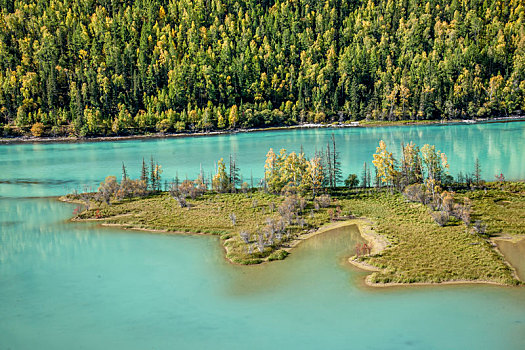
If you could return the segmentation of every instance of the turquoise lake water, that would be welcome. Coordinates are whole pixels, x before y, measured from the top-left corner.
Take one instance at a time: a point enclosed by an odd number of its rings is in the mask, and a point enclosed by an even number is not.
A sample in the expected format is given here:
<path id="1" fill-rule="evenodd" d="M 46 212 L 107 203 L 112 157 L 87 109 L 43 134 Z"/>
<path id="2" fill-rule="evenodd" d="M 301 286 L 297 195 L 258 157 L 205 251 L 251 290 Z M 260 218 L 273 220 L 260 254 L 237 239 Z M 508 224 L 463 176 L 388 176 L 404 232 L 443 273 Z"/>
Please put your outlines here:
<path id="1" fill-rule="evenodd" d="M 245 181 L 249 182 L 252 174 L 256 182 L 263 175 L 265 158 L 270 146 L 276 150 L 284 148 L 290 151 L 299 151 L 302 144 L 306 154 L 311 155 L 317 150 L 325 149 L 332 133 L 336 136 L 337 147 L 340 153 L 343 174 L 355 173 L 361 176 L 364 161 L 371 167 L 372 155 L 382 138 L 390 149 L 398 154 L 402 143 L 414 142 L 421 146 L 426 143 L 433 144 L 448 155 L 451 175 L 456 176 L 458 172 L 472 173 L 476 156 L 480 160 L 483 178 L 494 181 L 494 175 L 503 173 L 507 179 L 521 179 L 525 177 L 525 122 L 508 123 L 443 125 L 331 129 L 308 129 L 236 134 L 207 137 L 179 138 L 114 142 L 0 145 L 0 197 L 34 197 L 65 194 L 74 188 L 81 189 L 84 184 L 96 188 L 106 175 L 115 175 L 120 179 L 123 161 L 132 177 L 139 177 L 143 157 L 148 161 L 152 154 L 164 169 L 163 178 L 172 179 L 177 174 L 182 179 L 187 178 L 194 179 L 199 173 L 201 165 L 206 175 L 214 171 L 214 165 L 220 157 L 227 159 L 231 153 L 235 155 Z"/>
<path id="2" fill-rule="evenodd" d="M 1 145 L 0 153 L 0 349 L 261 349 L 265 348 L 314 349 L 523 349 L 525 342 L 525 289 L 478 285 L 373 289 L 363 286 L 362 281 L 366 274 L 347 265 L 345 259 L 360 238 L 354 227 L 326 233 L 303 242 L 286 260 L 261 266 L 234 266 L 225 261 L 217 237 L 146 234 L 99 227 L 94 224 L 68 222 L 74 206 L 42 197 L 63 194 L 84 184 L 95 186 L 109 173 L 120 175 L 121 160 L 125 161 L 131 174 L 137 176 L 142 158 L 152 155 L 164 166 L 164 177 L 173 176 L 176 168 L 180 178 L 196 176 L 201 165 L 210 172 L 214 160 L 235 152 L 245 177 L 260 177 L 265 155 L 269 147 L 297 150 L 301 143 L 307 153 L 325 145 L 333 131 L 336 135 L 345 173 L 361 171 L 362 162 L 369 160 L 380 138 L 394 149 L 402 142 L 431 143 L 448 154 L 452 173 L 471 171 L 475 157 L 479 157 L 487 180 L 502 171 L 507 178 L 525 178 L 525 122 L 504 124 L 463 125 L 329 130 L 300 130 L 194 138 L 96 143 Z"/>

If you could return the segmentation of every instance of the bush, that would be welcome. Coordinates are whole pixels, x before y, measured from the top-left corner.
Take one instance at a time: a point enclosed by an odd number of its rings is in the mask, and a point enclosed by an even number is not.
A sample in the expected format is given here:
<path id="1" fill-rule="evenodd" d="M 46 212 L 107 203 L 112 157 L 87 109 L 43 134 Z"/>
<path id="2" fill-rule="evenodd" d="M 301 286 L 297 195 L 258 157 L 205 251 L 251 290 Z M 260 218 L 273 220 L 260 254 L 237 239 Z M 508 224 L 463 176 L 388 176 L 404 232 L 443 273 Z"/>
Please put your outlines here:
<path id="1" fill-rule="evenodd" d="M 315 199 L 315 203 L 317 203 L 318 204 L 320 208 L 326 208 L 330 206 L 331 202 L 331 198 L 329 195 L 325 194 L 320 196 Z"/>
<path id="2" fill-rule="evenodd" d="M 423 185 L 419 184 L 413 184 L 408 186 L 404 188 L 403 194 L 407 200 L 415 202 L 419 202 L 425 204 L 427 203 L 427 195 Z"/>
<path id="3" fill-rule="evenodd" d="M 31 128 L 31 134 L 35 137 L 39 137 L 43 135 L 44 131 L 44 127 L 43 123 L 39 122 L 38 122 L 34 124 L 33 125 Z"/>
<path id="4" fill-rule="evenodd" d="M 350 189 L 356 188 L 359 184 L 359 180 L 356 174 L 349 174 L 346 180 L 345 181 L 345 186 L 349 188 Z"/>
<path id="5" fill-rule="evenodd" d="M 270 255 L 269 254 L 268 260 L 271 261 L 278 260 L 282 260 L 287 256 L 290 254 L 286 251 L 281 249 L 274 252 Z"/>
<path id="6" fill-rule="evenodd" d="M 445 225 L 449 220 L 449 214 L 443 211 L 432 211 L 430 214 L 431 216 L 434 220 L 439 226 L 445 226 Z"/>
<path id="7" fill-rule="evenodd" d="M 250 235 L 246 230 L 245 232 L 244 230 L 240 232 L 240 236 L 243 241 L 247 244 L 251 243 L 250 242 Z"/>
<path id="8" fill-rule="evenodd" d="M 486 234 L 487 226 L 487 225 L 480 220 L 478 220 L 474 223 L 473 227 L 476 232 L 481 235 L 482 235 Z"/>

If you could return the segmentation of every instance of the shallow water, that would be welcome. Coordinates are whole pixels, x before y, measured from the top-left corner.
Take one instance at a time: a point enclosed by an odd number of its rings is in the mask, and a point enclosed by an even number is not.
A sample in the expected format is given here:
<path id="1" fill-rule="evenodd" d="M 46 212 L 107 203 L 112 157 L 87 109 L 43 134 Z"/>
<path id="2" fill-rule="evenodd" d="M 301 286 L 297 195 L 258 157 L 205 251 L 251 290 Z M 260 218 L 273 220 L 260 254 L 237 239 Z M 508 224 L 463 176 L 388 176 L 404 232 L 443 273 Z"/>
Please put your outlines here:
<path id="1" fill-rule="evenodd" d="M 83 144 L 21 145 L 0 146 L 0 225 L 0 349 L 98 349 L 102 348 L 131 349 L 195 349 L 206 348 L 229 349 L 263 348 L 316 349 L 444 349 L 522 349 L 525 342 L 525 289 L 482 285 L 373 289 L 362 286 L 363 273 L 344 263 L 359 237 L 355 228 L 324 233 L 305 241 L 284 261 L 258 266 L 245 267 L 228 264 L 216 237 L 151 234 L 99 227 L 92 223 L 72 223 L 67 221 L 75 207 L 49 198 L 23 198 L 65 193 L 68 186 L 100 181 L 110 168 L 120 172 L 120 159 L 128 161 L 153 152 L 165 167 L 165 175 L 177 166 L 187 172 L 198 172 L 201 157 L 210 161 L 235 149 L 246 151 L 238 162 L 258 167 L 260 162 L 249 158 L 266 152 L 267 147 L 300 143 L 313 150 L 314 142 L 324 143 L 331 133 L 325 130 L 300 131 L 251 134 L 252 142 L 244 134 L 207 138 Z M 479 139 L 468 143 L 486 150 L 501 149 L 497 163 L 516 177 L 523 177 L 522 154 L 525 122 L 472 127 L 464 132 L 503 143 L 489 147 Z M 372 129 L 369 143 L 362 141 L 362 147 L 373 149 L 378 138 L 398 141 L 419 134 L 423 142 L 439 142 L 424 138 L 433 135 L 445 145 L 456 142 L 436 133 L 432 127 Z M 339 144 L 342 154 L 348 155 L 350 166 L 362 151 L 360 143 Z M 515 139 L 506 143 L 498 134 L 508 128 Z M 356 130 L 336 130 L 337 137 L 345 138 Z M 457 129 L 447 125 L 445 134 Z M 477 153 L 471 149 L 461 154 Z M 480 134 L 479 127 L 489 128 Z"/>
<path id="2" fill-rule="evenodd" d="M 506 260 L 514 267 L 519 278 L 523 281 L 525 281 L 525 238 L 514 242 L 509 240 L 499 239 L 496 242 L 497 246 L 504 255 Z"/>

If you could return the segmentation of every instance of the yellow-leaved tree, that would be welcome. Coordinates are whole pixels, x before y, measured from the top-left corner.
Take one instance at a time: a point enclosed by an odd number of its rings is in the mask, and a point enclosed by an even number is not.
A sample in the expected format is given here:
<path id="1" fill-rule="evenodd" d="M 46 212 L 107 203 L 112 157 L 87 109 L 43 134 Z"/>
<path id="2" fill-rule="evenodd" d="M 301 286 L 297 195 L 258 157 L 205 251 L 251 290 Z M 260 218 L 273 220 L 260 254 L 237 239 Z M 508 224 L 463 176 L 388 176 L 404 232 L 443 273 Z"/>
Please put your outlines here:
<path id="1" fill-rule="evenodd" d="M 300 190 L 301 183 L 303 182 L 303 178 L 306 172 L 307 165 L 307 161 L 302 153 L 298 154 L 293 152 L 283 158 L 283 164 L 281 168 L 281 183 L 286 187 L 286 191 L 294 193 Z"/>
<path id="2" fill-rule="evenodd" d="M 435 180 L 436 183 L 440 183 L 443 179 L 444 175 L 446 175 L 446 172 L 449 167 L 447 156 L 439 150 L 437 152 L 434 145 L 425 144 L 421 149 L 422 159 L 425 166 L 428 178 Z"/>
<path id="3" fill-rule="evenodd" d="M 230 110 L 229 117 L 229 124 L 231 129 L 234 129 L 239 118 L 239 114 L 237 105 L 233 105 Z"/>
<path id="4" fill-rule="evenodd" d="M 223 158 L 222 158 L 218 161 L 217 166 L 217 172 L 214 176 L 212 180 L 212 186 L 215 191 L 220 192 L 228 192 L 230 183 L 229 178 L 226 171 L 226 167 Z"/>
<path id="5" fill-rule="evenodd" d="M 422 178 L 422 164 L 419 147 L 412 142 L 402 146 L 402 151 L 403 155 L 401 163 L 401 170 L 402 176 L 405 180 L 407 185 L 415 183 L 421 182 Z"/>
<path id="6" fill-rule="evenodd" d="M 395 167 L 395 161 L 392 153 L 387 150 L 385 142 L 382 139 L 379 143 L 379 147 L 376 148 L 376 152 L 373 156 L 373 163 L 377 170 L 377 174 L 380 179 L 384 183 L 391 186 L 398 173 Z"/>
<path id="7" fill-rule="evenodd" d="M 315 198 L 317 194 L 321 191 L 323 185 L 324 179 L 324 174 L 321 157 L 315 157 L 306 163 L 306 173 L 303 179 L 302 187 L 304 192 L 309 190 L 312 194 L 312 198 L 316 199 Z"/>

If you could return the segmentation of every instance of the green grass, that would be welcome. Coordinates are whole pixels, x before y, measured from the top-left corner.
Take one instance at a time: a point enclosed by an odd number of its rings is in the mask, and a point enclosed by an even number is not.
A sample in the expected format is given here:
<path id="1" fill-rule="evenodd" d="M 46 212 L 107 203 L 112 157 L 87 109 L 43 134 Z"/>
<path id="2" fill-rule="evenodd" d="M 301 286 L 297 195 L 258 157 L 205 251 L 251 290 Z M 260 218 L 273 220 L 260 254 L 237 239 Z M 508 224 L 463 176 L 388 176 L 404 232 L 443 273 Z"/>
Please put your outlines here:
<path id="1" fill-rule="evenodd" d="M 490 183 L 486 184 L 487 190 L 480 190 L 472 192 L 466 192 L 459 194 L 468 197 L 472 200 L 474 214 L 471 221 L 480 220 L 487 224 L 487 236 L 512 235 L 525 234 L 525 183 L 521 182 L 508 182 L 503 184 L 499 183 Z"/>
<path id="2" fill-rule="evenodd" d="M 428 208 L 420 204 L 408 202 L 399 194 L 378 193 L 342 201 L 358 216 L 365 216 L 375 221 L 375 230 L 386 237 L 392 245 L 376 256 L 362 258 L 370 264 L 379 267 L 381 271 L 372 274 L 371 281 L 375 283 L 403 283 L 461 281 L 488 281 L 506 284 L 517 284 L 518 282 L 512 275 L 511 269 L 505 264 L 504 260 L 493 248 L 489 241 L 473 232 L 471 228 L 467 228 L 462 224 L 453 222 L 443 227 L 438 226 L 430 217 Z M 494 228 L 501 229 L 497 223 L 498 212 L 486 211 L 481 215 L 481 205 L 489 200 L 474 200 L 474 216 L 480 216 L 492 223 Z M 523 201 L 516 196 L 512 196 L 511 206 L 516 209 L 521 207 L 521 214 L 525 208 Z M 512 230 L 523 230 L 524 221 L 522 216 L 514 222 Z M 469 194 L 473 197 L 482 196 L 484 191 L 476 191 Z"/>
<path id="3" fill-rule="evenodd" d="M 269 260 L 282 260 L 286 255 L 281 249 L 282 245 L 278 244 L 266 247 L 262 253 L 255 249 L 249 254 L 247 244 L 242 241 L 239 234 L 242 230 L 253 234 L 258 230 L 264 230 L 267 218 L 277 219 L 279 215 L 277 209 L 284 198 L 279 196 L 257 192 L 246 194 L 241 193 L 231 194 L 222 194 L 208 193 L 201 197 L 194 200 L 188 200 L 191 208 L 181 208 L 168 194 L 164 193 L 141 199 L 126 200 L 110 205 L 95 206 L 79 215 L 79 219 L 93 219 L 100 215 L 106 224 L 116 224 L 129 228 L 219 235 L 227 251 L 227 258 L 236 263 L 243 264 L 250 264 L 259 263 Z M 313 218 L 310 214 L 314 204 L 310 202 L 304 212 L 302 216 L 306 223 L 304 228 L 292 225 L 287 228 L 290 233 L 289 241 L 298 235 L 307 233 L 309 229 L 316 228 L 330 220 L 327 209 L 314 210 Z M 236 215 L 236 225 L 232 224 L 230 217 L 231 212 Z M 286 246 L 290 243 L 286 242 L 282 244 Z M 274 210 L 270 209 L 273 202 Z"/>
<path id="4" fill-rule="evenodd" d="M 351 212 L 355 216 L 370 218 L 374 223 L 374 230 L 388 239 L 390 246 L 375 256 L 359 258 L 382 270 L 371 275 L 372 283 L 400 283 L 466 281 L 487 281 L 513 285 L 518 283 L 503 259 L 494 249 L 486 236 L 481 236 L 461 223 L 452 221 L 443 227 L 438 226 L 430 217 L 428 208 L 418 203 L 408 203 L 401 194 L 379 193 L 351 192 L 339 189 L 330 208 L 314 210 L 310 201 L 302 215 L 307 224 L 305 228 L 289 226 L 290 237 L 287 242 L 266 247 L 261 254 L 256 248 L 250 253 L 239 235 L 241 231 L 255 232 L 259 229 L 263 229 L 267 218 L 278 218 L 277 209 L 271 210 L 272 202 L 276 209 L 283 199 L 279 196 L 256 192 L 245 194 L 219 194 L 209 193 L 198 199 L 189 201 L 191 208 L 180 208 L 170 196 L 164 193 L 141 199 L 126 200 L 109 206 L 105 205 L 79 214 L 81 219 L 95 218 L 98 210 L 105 223 L 121 225 L 130 228 L 219 235 L 227 251 L 226 256 L 233 262 L 241 264 L 256 264 L 268 261 L 284 259 L 288 255 L 289 245 L 296 236 L 307 233 L 331 221 L 328 213 L 339 205 L 344 216 Z M 483 220 L 488 226 L 487 234 L 524 234 L 525 220 L 525 185 L 521 183 L 508 183 L 503 190 L 498 184 L 487 184 L 487 190 L 468 191 L 455 194 L 459 201 L 464 195 L 472 199 L 473 220 Z M 234 227 L 229 217 L 230 213 L 235 213 L 237 222 Z"/>

